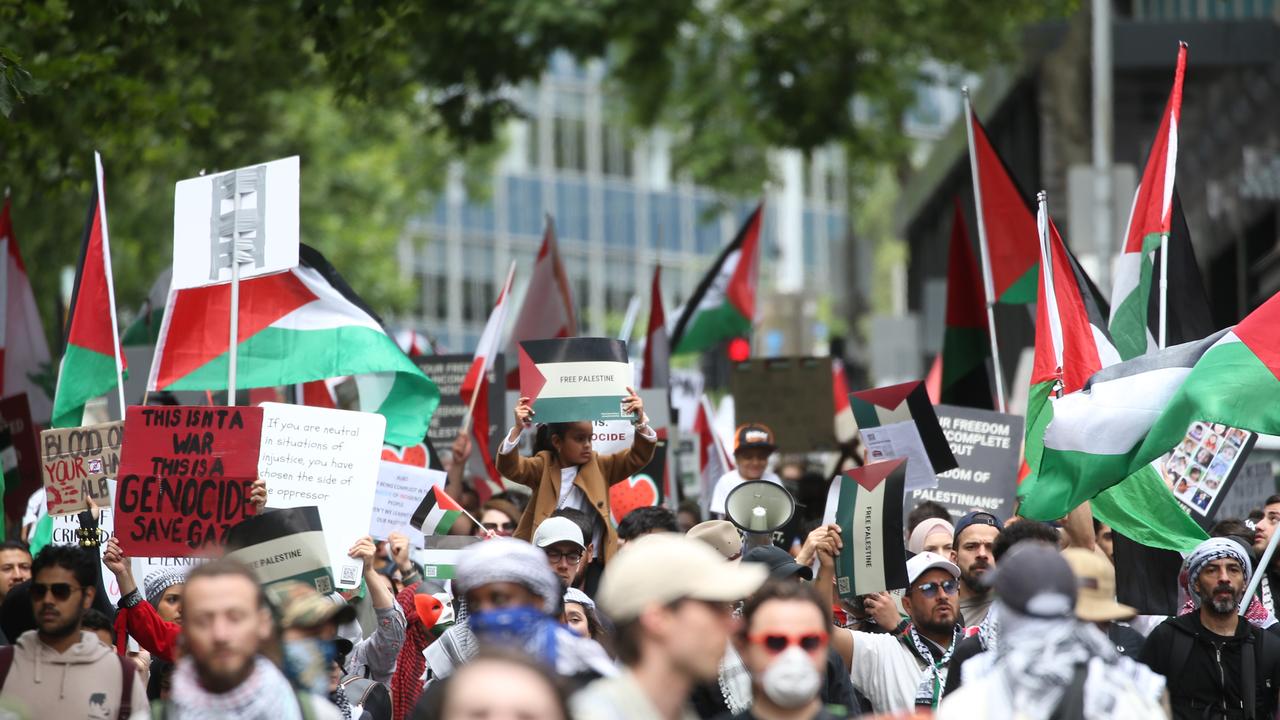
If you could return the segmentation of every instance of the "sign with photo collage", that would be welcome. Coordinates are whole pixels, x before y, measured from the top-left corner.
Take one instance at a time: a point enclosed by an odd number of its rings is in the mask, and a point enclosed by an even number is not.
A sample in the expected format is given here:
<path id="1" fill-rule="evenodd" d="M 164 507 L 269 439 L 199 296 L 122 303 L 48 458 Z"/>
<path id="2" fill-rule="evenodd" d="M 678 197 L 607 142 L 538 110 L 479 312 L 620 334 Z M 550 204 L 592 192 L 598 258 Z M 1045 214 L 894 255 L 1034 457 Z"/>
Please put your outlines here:
<path id="1" fill-rule="evenodd" d="M 1194 421 L 1189 427 L 1186 435 L 1164 462 L 1163 475 L 1174 495 L 1200 524 L 1207 527 L 1211 522 L 1258 437 L 1255 433 L 1217 423 Z"/>

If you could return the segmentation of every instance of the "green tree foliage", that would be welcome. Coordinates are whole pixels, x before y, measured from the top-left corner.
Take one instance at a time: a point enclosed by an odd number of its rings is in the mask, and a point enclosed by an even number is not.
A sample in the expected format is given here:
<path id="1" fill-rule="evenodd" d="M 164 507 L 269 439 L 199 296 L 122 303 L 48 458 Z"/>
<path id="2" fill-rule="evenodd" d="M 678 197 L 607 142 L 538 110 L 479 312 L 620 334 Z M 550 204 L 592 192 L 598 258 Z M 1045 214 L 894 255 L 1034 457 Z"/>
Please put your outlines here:
<path id="1" fill-rule="evenodd" d="M 859 164 L 901 158 L 906 149 L 899 128 L 925 60 L 976 68 L 1011 53 L 1016 32 L 1028 22 L 1065 12 L 1072 0 L 985 2 L 977 0 L 644 0 L 272 0 L 231 4 L 209 0 L 0 0 L 0 182 L 13 186 L 15 225 L 49 318 L 59 267 L 74 263 L 92 177 L 92 150 L 104 153 L 119 304 L 126 309 L 140 301 L 157 271 L 170 262 L 173 184 L 202 170 L 216 171 L 292 154 L 302 155 L 302 237 L 327 253 L 374 306 L 396 311 L 411 306 L 414 296 L 393 250 L 411 215 L 427 209 L 429 192 L 442 186 L 450 160 L 484 161 L 493 152 L 505 122 L 519 113 L 512 89 L 541 76 L 555 51 L 605 60 L 621 104 L 608 110 L 643 127 L 662 124 L 676 131 L 676 167 L 693 179 L 738 194 L 754 195 L 769 174 L 765 148 L 781 146 L 806 150 L 839 142 Z"/>

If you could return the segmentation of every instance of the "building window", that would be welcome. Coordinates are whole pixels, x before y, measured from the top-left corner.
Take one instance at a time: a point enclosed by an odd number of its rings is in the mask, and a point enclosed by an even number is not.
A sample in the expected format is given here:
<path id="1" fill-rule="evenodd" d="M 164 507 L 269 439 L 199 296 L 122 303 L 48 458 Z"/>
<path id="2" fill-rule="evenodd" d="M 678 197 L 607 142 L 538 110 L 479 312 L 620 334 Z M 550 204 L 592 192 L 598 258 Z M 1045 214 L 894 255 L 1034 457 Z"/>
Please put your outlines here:
<path id="1" fill-rule="evenodd" d="M 586 121 L 580 118 L 554 117 L 555 165 L 557 169 L 581 172 L 585 173 L 587 169 L 586 132 Z"/>
<path id="2" fill-rule="evenodd" d="M 607 125 L 603 127 L 603 174 L 621 177 L 631 177 L 633 172 L 633 143 L 629 132 L 623 128 Z"/>
<path id="3" fill-rule="evenodd" d="M 556 200 L 557 212 L 555 217 L 559 237 L 585 242 L 588 238 L 588 214 L 590 203 L 586 184 L 578 181 L 562 180 L 556 182 Z"/>
<path id="4" fill-rule="evenodd" d="M 673 193 L 658 192 L 651 195 L 649 204 L 650 218 L 650 232 L 655 239 L 655 246 L 660 249 L 667 250 L 680 250 L 682 246 L 681 239 L 681 231 L 679 197 Z"/>
<path id="5" fill-rule="evenodd" d="M 544 228 L 544 212 L 541 183 L 537 178 L 515 176 L 506 178 L 507 186 L 508 230 L 513 233 L 535 236 L 540 235 Z"/>
<path id="6" fill-rule="evenodd" d="M 604 190 L 604 214 L 606 226 L 605 243 L 610 246 L 631 248 L 636 246 L 635 216 L 635 193 L 629 189 L 607 186 Z"/>

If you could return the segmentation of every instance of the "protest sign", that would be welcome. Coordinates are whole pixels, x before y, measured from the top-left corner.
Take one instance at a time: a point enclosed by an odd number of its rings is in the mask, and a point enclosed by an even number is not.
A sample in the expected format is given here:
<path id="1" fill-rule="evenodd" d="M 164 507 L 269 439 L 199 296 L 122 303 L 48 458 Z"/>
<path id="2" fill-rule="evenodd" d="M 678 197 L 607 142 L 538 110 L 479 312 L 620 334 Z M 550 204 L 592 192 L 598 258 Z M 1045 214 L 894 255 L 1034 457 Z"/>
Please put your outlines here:
<path id="1" fill-rule="evenodd" d="M 386 422 L 384 415 L 286 404 L 264 403 L 261 407 L 263 414 L 261 458 L 258 467 L 259 474 L 266 482 L 268 493 L 267 507 L 290 508 L 311 505 L 317 506 L 324 524 L 330 564 L 339 588 L 357 588 L 361 579 L 361 562 L 348 557 L 348 551 L 355 542 L 369 533 Z"/>
<path id="2" fill-rule="evenodd" d="M 42 478 L 37 430 L 32 420 L 30 408 L 26 393 L 20 393 L 0 399 L 0 422 L 11 432 L 12 446 L 16 456 L 18 484 L 6 483 L 4 507 L 5 515 L 11 518 L 22 518 L 29 497 L 42 487 Z"/>
<path id="3" fill-rule="evenodd" d="M 411 554 L 412 559 L 422 567 L 423 578 L 429 580 L 439 580 L 454 579 L 455 568 L 463 550 L 474 543 L 481 542 L 480 538 L 468 536 L 459 536 L 440 535 L 425 537 L 425 548 L 414 550 Z"/>
<path id="4" fill-rule="evenodd" d="M 299 157 L 294 156 L 249 167 L 186 179 L 175 184 L 175 196 L 172 289 L 186 289 L 231 281 L 233 250 L 237 238 L 250 240 L 250 262 L 240 262 L 240 280 L 287 270 L 297 266 L 299 261 Z"/>
<path id="5" fill-rule="evenodd" d="M 519 342 L 519 371 L 521 396 L 529 397 L 536 414 L 536 421 L 544 423 L 627 419 L 631 416 L 622 412 L 621 405 L 632 379 L 633 372 L 627 360 L 626 342 L 610 338 L 575 338 L 528 341 Z"/>
<path id="6" fill-rule="evenodd" d="M 334 592 L 333 579 L 321 516 L 316 506 L 303 506 L 287 509 L 270 510 L 244 521 L 232 529 L 227 538 L 228 556 L 243 562 L 253 569 L 264 586 L 290 580 L 310 584 L 323 594 Z"/>
<path id="7" fill-rule="evenodd" d="M 251 487 L 256 477 L 263 416 L 262 408 L 207 406 L 161 407 L 130 406 L 126 414 L 115 505 L 120 545 L 127 555 L 143 557 L 186 557 L 220 550 L 229 529 L 244 518 L 250 508 Z"/>
<path id="8" fill-rule="evenodd" d="M 106 480 L 117 477 L 124 422 L 117 421 L 81 427 L 52 429 L 41 432 L 43 482 L 49 515 L 62 515 L 89 509 L 87 500 L 91 498 L 99 506 L 109 506 L 111 502 Z"/>
<path id="9" fill-rule="evenodd" d="M 78 514 L 51 516 L 50 545 L 79 546 L 77 531 L 81 528 Z M 99 512 L 99 539 L 104 546 L 115 533 L 115 514 L 111 506 L 102 506 Z M 109 599 L 113 605 L 119 601 L 120 597 L 118 583 L 114 575 L 101 562 L 99 556 L 99 570 Z M 107 481 L 109 493 L 114 496 L 117 481 L 113 478 Z"/>
<path id="10" fill-rule="evenodd" d="M 908 491 L 936 487 L 936 475 L 957 468 L 958 464 L 950 448 L 922 382 L 915 381 L 896 385 L 859 391 L 849 394 L 850 405 L 866 450 L 868 463 L 897 458 L 909 458 L 911 462 L 907 466 L 906 487 Z"/>
<path id="11" fill-rule="evenodd" d="M 909 491 L 904 510 L 908 512 L 921 502 L 928 500 L 943 504 L 955 519 L 974 509 L 984 510 L 1005 521 L 1012 515 L 1023 432 L 1023 417 L 959 406 L 937 405 L 935 409 L 939 424 L 958 463 L 957 468 L 938 474 L 936 488 L 919 488 Z"/>
<path id="12" fill-rule="evenodd" d="M 911 463 L 906 459 L 895 459 L 870 464 L 847 471 L 832 482 L 828 494 L 824 523 L 836 522 L 841 528 L 843 544 L 836 566 L 837 590 L 841 598 L 848 600 L 859 595 L 907 587 L 906 560 L 903 539 L 903 501 L 907 466 Z"/>
<path id="13" fill-rule="evenodd" d="M 455 354 L 448 355 L 421 356 L 413 358 L 415 364 L 434 381 L 440 392 L 440 403 L 432 415 L 427 436 L 437 448 L 448 451 L 460 430 L 468 407 L 461 397 L 461 385 L 474 358 L 470 355 Z M 505 429 L 502 424 L 510 421 L 505 402 L 505 392 L 495 391 L 487 393 L 490 447 L 496 450 L 501 441 L 501 435 Z M 503 359 L 500 355 L 495 357 L 491 377 L 497 379 L 497 384 L 490 382 L 490 387 L 501 387 L 504 376 Z"/>
<path id="14" fill-rule="evenodd" d="M 657 506 L 663 502 L 667 473 L 667 439 L 660 438 L 649 463 L 624 481 L 609 486 L 609 501 L 613 522 L 615 526 L 630 512 L 641 507 Z"/>
<path id="15" fill-rule="evenodd" d="M 734 364 L 731 369 L 730 384 L 738 424 L 749 422 L 763 423 L 774 431 L 776 445 L 784 452 L 819 452 L 837 449 L 831 419 L 834 415 L 831 363 L 830 357 L 816 358 L 786 358 L 756 359 Z"/>
<path id="16" fill-rule="evenodd" d="M 1207 530 L 1212 526 L 1222 500 L 1229 492 L 1244 461 L 1258 438 L 1255 433 L 1217 423 L 1193 421 L 1183 439 L 1165 460 L 1161 468 L 1166 483 L 1193 519 Z"/>
<path id="17" fill-rule="evenodd" d="M 430 489 L 435 486 L 444 487 L 446 480 L 446 472 L 382 460 L 379 467 L 373 514 L 368 533 L 376 539 L 386 539 L 391 532 L 401 532 L 407 536 L 412 546 L 422 547 L 422 532 L 411 525 L 410 519 Z"/>

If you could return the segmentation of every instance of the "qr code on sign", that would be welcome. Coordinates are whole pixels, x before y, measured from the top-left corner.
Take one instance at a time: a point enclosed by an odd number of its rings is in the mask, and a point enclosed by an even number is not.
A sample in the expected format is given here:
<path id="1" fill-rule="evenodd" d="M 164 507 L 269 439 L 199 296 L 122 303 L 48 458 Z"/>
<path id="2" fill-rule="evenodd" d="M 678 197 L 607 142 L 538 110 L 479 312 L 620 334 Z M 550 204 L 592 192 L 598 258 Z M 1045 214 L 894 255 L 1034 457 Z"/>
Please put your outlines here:
<path id="1" fill-rule="evenodd" d="M 315 583 L 314 583 L 318 592 L 322 594 L 330 594 L 333 590 L 332 584 L 330 579 L 327 575 L 316 578 Z"/>
<path id="2" fill-rule="evenodd" d="M 355 583 L 358 578 L 358 570 L 357 566 L 347 565 L 342 567 L 341 580 L 343 584 Z"/>
<path id="3" fill-rule="evenodd" d="M 849 577 L 838 577 L 838 593 L 847 594 L 851 592 L 851 582 Z"/>

